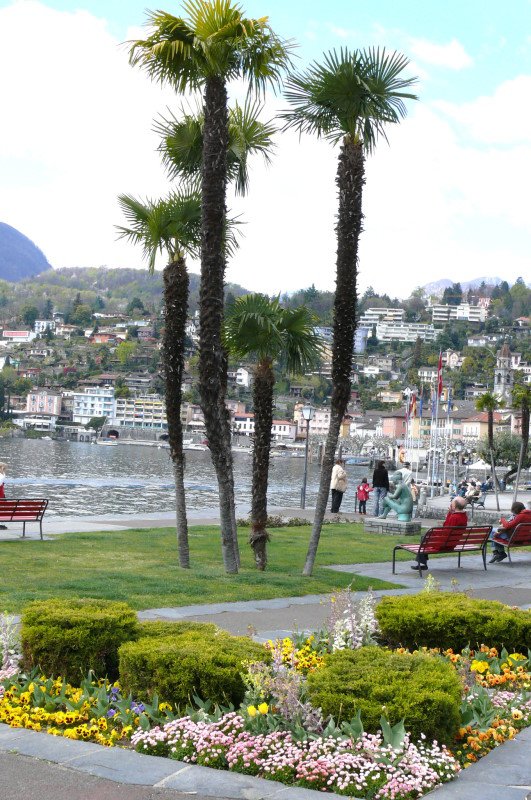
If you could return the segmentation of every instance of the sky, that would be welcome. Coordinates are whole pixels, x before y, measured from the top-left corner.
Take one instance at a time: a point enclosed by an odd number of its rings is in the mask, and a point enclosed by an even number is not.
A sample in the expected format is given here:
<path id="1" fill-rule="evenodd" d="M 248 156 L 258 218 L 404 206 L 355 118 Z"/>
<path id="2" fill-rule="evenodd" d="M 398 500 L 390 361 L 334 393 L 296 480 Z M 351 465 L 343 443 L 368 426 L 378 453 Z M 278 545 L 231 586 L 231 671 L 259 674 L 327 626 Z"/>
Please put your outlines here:
<path id="1" fill-rule="evenodd" d="M 268 16 L 276 33 L 297 43 L 296 68 L 301 69 L 330 49 L 378 46 L 404 53 L 411 60 L 406 74 L 418 77 L 418 102 L 409 102 L 407 119 L 388 129 L 388 144 L 382 139 L 367 161 L 363 208 L 365 219 L 360 245 L 359 286 L 406 297 L 415 287 L 443 278 L 467 280 L 482 276 L 531 280 L 531 231 L 528 200 L 531 172 L 531 0 L 466 0 L 362 0 L 243 0 L 247 16 Z M 40 247 L 54 267 L 99 266 L 145 268 L 139 249 L 117 237 L 116 226 L 124 223 L 116 198 L 121 192 L 156 200 L 172 189 L 160 163 L 152 120 L 169 109 L 177 114 L 183 102 L 172 90 L 152 84 L 144 73 L 129 66 L 127 42 L 145 35 L 146 6 L 181 15 L 181 3 L 143 0 L 0 0 L 0 220 L 20 230 Z M 244 200 L 229 197 L 230 208 L 245 223 L 239 249 L 228 265 L 227 279 L 251 290 L 276 294 L 314 285 L 319 289 L 334 289 L 337 147 L 309 136 L 278 132 L 272 165 L 252 161 L 250 192 Z M 262 118 L 266 119 L 288 106 L 283 97 L 267 94 Z M 229 88 L 231 98 L 241 95 L 241 86 Z"/>

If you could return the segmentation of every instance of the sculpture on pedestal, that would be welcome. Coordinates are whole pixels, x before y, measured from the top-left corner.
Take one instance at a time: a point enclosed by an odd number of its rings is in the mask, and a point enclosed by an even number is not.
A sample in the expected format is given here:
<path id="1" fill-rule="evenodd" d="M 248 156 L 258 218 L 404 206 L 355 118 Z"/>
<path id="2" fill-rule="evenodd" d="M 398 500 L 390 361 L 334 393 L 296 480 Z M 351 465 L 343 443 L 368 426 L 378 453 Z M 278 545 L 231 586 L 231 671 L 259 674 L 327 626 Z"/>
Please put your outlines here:
<path id="1" fill-rule="evenodd" d="M 406 522 L 412 521 L 413 499 L 410 489 L 403 481 L 403 476 L 401 471 L 397 471 L 389 478 L 395 486 L 394 492 L 386 496 L 383 501 L 383 512 L 379 518 L 386 518 L 390 510 L 396 511 L 398 520 Z"/>

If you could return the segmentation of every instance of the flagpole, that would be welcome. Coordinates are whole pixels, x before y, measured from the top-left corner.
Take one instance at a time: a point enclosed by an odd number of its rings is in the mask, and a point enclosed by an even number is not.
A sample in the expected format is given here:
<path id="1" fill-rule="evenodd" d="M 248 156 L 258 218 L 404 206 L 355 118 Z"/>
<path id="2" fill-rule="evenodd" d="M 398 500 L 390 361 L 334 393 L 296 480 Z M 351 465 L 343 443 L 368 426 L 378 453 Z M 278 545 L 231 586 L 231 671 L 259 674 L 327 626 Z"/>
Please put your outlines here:
<path id="1" fill-rule="evenodd" d="M 451 388 L 449 385 L 448 390 L 448 394 L 447 403 L 448 403 L 447 412 L 445 438 L 444 463 L 443 476 L 443 495 L 446 488 L 447 470 L 448 450 L 450 435 L 450 415 L 452 406 L 451 393 Z"/>
<path id="2" fill-rule="evenodd" d="M 434 437 L 434 417 L 435 407 L 434 388 L 432 388 L 430 392 L 430 436 L 428 453 L 427 474 L 428 482 L 432 484 L 432 475 L 434 455 L 433 449 Z M 433 497 L 433 485 L 430 492 L 430 497 Z"/>
<path id="3" fill-rule="evenodd" d="M 436 458 L 438 439 L 438 424 L 439 402 L 442 391 L 442 348 L 439 354 L 437 373 L 436 399 L 435 420 L 435 428 L 434 451 L 433 461 L 432 480 L 432 490 L 431 497 L 434 497 L 434 488 L 436 473 L 438 476 L 438 463 L 436 467 Z"/>

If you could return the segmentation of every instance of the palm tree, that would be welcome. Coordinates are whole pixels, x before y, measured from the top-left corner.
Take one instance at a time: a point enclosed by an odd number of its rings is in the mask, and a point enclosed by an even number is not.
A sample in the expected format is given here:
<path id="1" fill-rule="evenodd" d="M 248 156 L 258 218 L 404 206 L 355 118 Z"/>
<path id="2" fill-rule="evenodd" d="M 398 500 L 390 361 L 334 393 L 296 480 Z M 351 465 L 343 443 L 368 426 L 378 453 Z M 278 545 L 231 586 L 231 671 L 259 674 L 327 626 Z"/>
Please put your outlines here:
<path id="1" fill-rule="evenodd" d="M 398 123 L 406 112 L 404 100 L 416 98 L 406 90 L 414 83 L 415 78 L 405 78 L 402 74 L 409 61 L 397 52 L 389 55 L 384 50 L 370 49 L 366 51 L 329 52 L 325 57 L 323 64 L 313 63 L 307 71 L 291 76 L 287 82 L 286 96 L 293 108 L 284 115 L 286 127 L 323 137 L 335 144 L 341 143 L 336 180 L 338 189 L 339 205 L 336 228 L 337 240 L 336 285 L 334 308 L 331 411 L 313 527 L 303 574 L 311 575 L 316 555 L 328 498 L 331 476 L 340 427 L 350 398 L 352 361 L 356 320 L 356 285 L 359 236 L 362 230 L 362 201 L 365 155 L 373 151 L 379 134 L 384 136 L 386 123 Z"/>
<path id="2" fill-rule="evenodd" d="M 229 121 L 226 84 L 235 79 L 244 79 L 252 90 L 262 92 L 268 83 L 276 84 L 289 61 L 289 47 L 277 37 L 270 27 L 267 18 L 249 19 L 244 17 L 239 6 L 230 0 L 189 0 L 182 5 L 188 17 L 177 17 L 164 12 L 152 12 L 147 17 L 152 30 L 147 38 L 133 42 L 130 53 L 131 64 L 142 66 L 153 79 L 171 84 L 178 92 L 203 90 L 204 135 L 203 140 L 201 186 L 202 210 L 200 313 L 200 394 L 212 459 L 217 475 L 219 489 L 222 548 L 225 568 L 228 573 L 237 573 L 239 560 L 236 532 L 233 467 L 230 446 L 230 424 L 225 402 L 227 361 L 222 342 L 223 300 L 225 265 L 225 228 Z"/>
<path id="3" fill-rule="evenodd" d="M 487 431 L 488 446 L 490 457 L 492 474 L 496 500 L 497 510 L 500 510 L 498 491 L 498 481 L 495 469 L 494 427 L 494 411 L 503 404 L 498 397 L 491 392 L 486 392 L 476 399 L 476 409 L 481 412 L 487 412 L 487 418 L 488 427 Z"/>
<path id="4" fill-rule="evenodd" d="M 180 567 L 190 567 L 184 477 L 184 461 L 181 410 L 185 331 L 187 316 L 189 279 L 185 259 L 186 254 L 195 255 L 199 252 L 201 208 L 199 192 L 173 193 L 167 200 L 142 202 L 128 195 L 120 195 L 119 203 L 130 227 L 119 227 L 120 236 L 143 246 L 143 255 L 148 262 L 150 272 L 154 271 L 157 253 L 165 251 L 168 257 L 168 263 L 163 274 L 165 327 L 163 341 L 163 358 L 166 387 L 166 407 L 170 452 L 174 468 L 176 492 L 176 524 Z"/>
<path id="5" fill-rule="evenodd" d="M 273 417 L 273 391 L 275 380 L 273 364 L 282 360 L 285 371 L 300 374 L 316 363 L 320 349 L 314 329 L 316 318 L 310 310 L 303 306 L 291 309 L 282 308 L 278 299 L 271 300 L 261 294 L 251 294 L 237 298 L 228 309 L 224 332 L 226 345 L 230 353 L 237 358 L 255 358 L 253 393 L 254 415 L 254 435 L 252 477 L 252 502 L 251 513 L 252 525 L 249 542 L 254 552 L 256 565 L 259 570 L 265 570 L 267 563 L 267 552 L 266 547 L 269 536 L 267 529 L 267 491 Z"/>
<path id="6" fill-rule="evenodd" d="M 521 431 L 522 439 L 520 447 L 520 451 L 513 500 L 514 503 L 517 498 L 519 482 L 522 468 L 529 444 L 530 420 L 531 392 L 531 386 L 528 384 L 515 383 L 512 392 L 512 401 L 514 406 L 520 408 L 522 417 L 521 422 Z"/>

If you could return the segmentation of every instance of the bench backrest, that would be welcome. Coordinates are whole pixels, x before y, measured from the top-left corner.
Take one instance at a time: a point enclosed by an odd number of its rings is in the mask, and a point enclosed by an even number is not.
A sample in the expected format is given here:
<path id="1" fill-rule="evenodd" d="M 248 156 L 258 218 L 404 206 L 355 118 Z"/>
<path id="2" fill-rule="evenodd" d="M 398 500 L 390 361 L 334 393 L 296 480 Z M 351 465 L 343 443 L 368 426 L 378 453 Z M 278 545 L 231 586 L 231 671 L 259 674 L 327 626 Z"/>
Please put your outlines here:
<path id="1" fill-rule="evenodd" d="M 511 535 L 509 541 L 512 547 L 514 544 L 520 545 L 531 545 L 531 523 L 519 523 L 514 530 Z"/>
<path id="2" fill-rule="evenodd" d="M 48 499 L 23 499 L 13 500 L 8 499 L 0 500 L 0 516 L 4 517 L 9 515 L 13 518 L 26 516 L 33 517 L 37 520 L 43 516 L 48 504 Z"/>
<path id="3" fill-rule="evenodd" d="M 440 527 L 429 529 L 424 536 L 420 548 L 421 553 L 426 548 L 433 550 L 442 552 L 450 551 L 459 546 L 476 546 L 479 548 L 484 545 L 490 534 L 491 526 L 470 526 L 468 527 Z"/>

